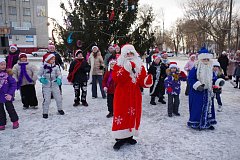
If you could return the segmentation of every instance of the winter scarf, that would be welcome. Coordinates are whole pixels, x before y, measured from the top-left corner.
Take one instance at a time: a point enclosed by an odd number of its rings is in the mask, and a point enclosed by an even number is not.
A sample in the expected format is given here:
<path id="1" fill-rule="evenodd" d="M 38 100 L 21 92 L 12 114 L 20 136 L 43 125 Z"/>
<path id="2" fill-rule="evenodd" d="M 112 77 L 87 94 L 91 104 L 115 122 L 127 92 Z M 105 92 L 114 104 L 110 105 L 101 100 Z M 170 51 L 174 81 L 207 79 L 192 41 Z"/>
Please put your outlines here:
<path id="1" fill-rule="evenodd" d="M 76 58 L 76 62 L 77 62 L 75 66 L 74 67 L 73 71 L 69 73 L 68 77 L 67 78 L 69 82 L 73 82 L 75 73 L 76 73 L 79 68 L 80 68 L 83 61 L 84 60 L 77 60 Z"/>
<path id="2" fill-rule="evenodd" d="M 107 85 L 108 88 L 112 79 L 112 70 L 110 70 L 109 76 L 107 82 L 106 86 Z"/>
<path id="3" fill-rule="evenodd" d="M 13 67 L 13 63 L 12 65 L 14 57 L 17 57 L 19 55 L 17 54 L 9 54 L 8 57 L 7 64 L 7 68 L 12 68 Z"/>
<path id="4" fill-rule="evenodd" d="M 56 67 L 54 66 L 56 65 L 50 65 L 50 66 L 47 64 L 45 64 L 44 67 L 44 69 L 48 69 L 47 73 L 52 73 L 52 68 Z"/>
<path id="5" fill-rule="evenodd" d="M 25 75 L 25 79 L 26 78 L 28 82 L 33 82 L 33 81 L 27 73 L 26 69 L 26 65 L 29 63 L 19 63 L 21 70 L 20 71 L 20 75 L 18 79 L 17 88 L 18 89 L 19 89 L 22 83 L 23 78 Z"/>

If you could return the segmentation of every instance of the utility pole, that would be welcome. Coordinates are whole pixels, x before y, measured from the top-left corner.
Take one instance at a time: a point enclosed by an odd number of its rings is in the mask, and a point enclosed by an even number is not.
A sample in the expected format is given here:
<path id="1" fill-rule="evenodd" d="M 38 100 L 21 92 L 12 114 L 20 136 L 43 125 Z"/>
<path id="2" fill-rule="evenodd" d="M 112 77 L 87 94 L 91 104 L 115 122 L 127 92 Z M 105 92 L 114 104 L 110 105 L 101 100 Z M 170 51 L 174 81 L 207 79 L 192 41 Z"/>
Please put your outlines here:
<path id="1" fill-rule="evenodd" d="M 236 21 L 237 25 L 237 31 L 236 44 L 235 50 L 237 51 L 239 48 L 240 50 L 239 46 L 240 48 L 239 43 L 240 30 L 239 21 Z"/>
<path id="2" fill-rule="evenodd" d="M 230 52 L 230 48 L 231 34 L 231 28 L 232 14 L 232 6 L 233 0 L 230 0 L 230 8 L 229 17 L 229 21 L 228 34 L 228 52 Z"/>

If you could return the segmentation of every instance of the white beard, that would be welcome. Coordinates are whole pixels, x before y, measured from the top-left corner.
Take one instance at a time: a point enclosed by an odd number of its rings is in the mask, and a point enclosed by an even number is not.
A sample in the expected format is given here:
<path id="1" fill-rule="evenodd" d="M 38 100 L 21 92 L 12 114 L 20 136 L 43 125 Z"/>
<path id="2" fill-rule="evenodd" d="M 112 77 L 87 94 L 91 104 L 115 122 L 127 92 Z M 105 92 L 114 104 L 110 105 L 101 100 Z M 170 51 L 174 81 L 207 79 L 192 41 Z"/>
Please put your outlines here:
<path id="1" fill-rule="evenodd" d="M 131 79 L 132 77 L 132 82 L 135 83 L 136 83 L 136 80 L 141 71 L 142 67 L 142 62 L 140 58 L 136 56 L 130 57 L 126 57 L 120 56 L 117 60 L 117 65 L 124 67 L 124 69 L 128 71 L 130 74 Z M 133 73 L 132 68 L 130 61 L 135 63 L 136 67 L 134 70 L 135 70 L 135 73 Z"/>
<path id="2" fill-rule="evenodd" d="M 197 79 L 202 83 L 200 84 L 205 84 L 205 87 L 203 88 L 207 89 L 212 90 L 212 81 L 213 75 L 212 64 L 211 60 L 208 64 L 204 64 L 203 62 L 199 61 L 196 63 L 197 71 Z"/>

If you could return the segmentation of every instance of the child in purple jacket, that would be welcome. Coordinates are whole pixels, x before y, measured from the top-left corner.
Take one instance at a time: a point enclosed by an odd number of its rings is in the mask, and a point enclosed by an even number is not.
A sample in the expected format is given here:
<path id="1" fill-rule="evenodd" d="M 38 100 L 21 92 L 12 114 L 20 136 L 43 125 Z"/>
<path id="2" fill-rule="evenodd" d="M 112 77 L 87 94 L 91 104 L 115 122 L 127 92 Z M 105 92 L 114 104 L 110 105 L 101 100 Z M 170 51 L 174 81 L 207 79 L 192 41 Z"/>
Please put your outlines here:
<path id="1" fill-rule="evenodd" d="M 179 99 L 179 96 L 181 88 L 181 82 L 179 81 L 186 81 L 187 77 L 185 73 L 181 71 L 182 72 L 180 72 L 176 62 L 171 62 L 169 67 L 166 72 L 168 76 L 166 78 L 164 84 L 165 82 L 166 93 L 167 91 L 168 97 L 168 116 L 171 117 L 172 117 L 172 113 L 173 114 L 177 116 L 181 116 L 180 115 L 179 111 L 178 113 L 180 101 Z"/>
<path id="2" fill-rule="evenodd" d="M 0 130 L 4 130 L 5 129 L 6 121 L 7 121 L 4 107 L 4 103 L 6 107 L 5 107 L 10 117 L 11 121 L 12 123 L 13 121 L 13 129 L 15 129 L 19 127 L 18 119 L 19 119 L 17 114 L 15 110 L 12 101 L 14 100 L 14 96 L 15 91 L 17 88 L 17 84 L 15 80 L 12 76 L 11 70 L 6 70 L 6 63 L 4 59 L 2 58 L 0 58 Z"/>

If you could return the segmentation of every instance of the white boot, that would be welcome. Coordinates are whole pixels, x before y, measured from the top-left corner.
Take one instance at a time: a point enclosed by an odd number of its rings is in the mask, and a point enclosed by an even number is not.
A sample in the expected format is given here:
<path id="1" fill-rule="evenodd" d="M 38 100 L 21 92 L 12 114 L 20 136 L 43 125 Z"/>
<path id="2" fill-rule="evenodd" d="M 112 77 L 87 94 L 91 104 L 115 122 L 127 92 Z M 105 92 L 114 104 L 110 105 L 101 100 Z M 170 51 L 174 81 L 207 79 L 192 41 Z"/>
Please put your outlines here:
<path id="1" fill-rule="evenodd" d="M 222 112 L 222 110 L 223 110 L 221 105 L 218 105 L 218 109 L 217 110 L 218 112 Z"/>

